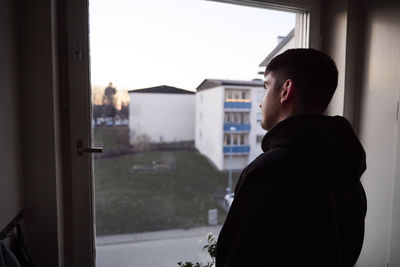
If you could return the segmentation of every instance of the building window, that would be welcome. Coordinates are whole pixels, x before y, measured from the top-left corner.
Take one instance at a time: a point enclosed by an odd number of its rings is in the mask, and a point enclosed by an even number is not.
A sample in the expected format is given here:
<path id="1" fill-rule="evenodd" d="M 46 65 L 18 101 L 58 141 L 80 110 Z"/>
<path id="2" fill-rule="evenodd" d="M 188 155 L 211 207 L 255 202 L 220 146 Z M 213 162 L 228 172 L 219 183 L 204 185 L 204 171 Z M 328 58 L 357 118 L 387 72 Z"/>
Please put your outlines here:
<path id="1" fill-rule="evenodd" d="M 234 113 L 229 113 L 229 118 L 228 122 L 230 123 L 234 123 Z"/>
<path id="2" fill-rule="evenodd" d="M 229 133 L 225 134 L 224 135 L 224 146 L 237 145 L 247 145 L 248 141 L 248 134 L 232 134 L 232 140 L 231 138 L 231 134 Z"/>
<path id="3" fill-rule="evenodd" d="M 257 124 L 260 124 L 262 120 L 262 117 L 261 112 L 259 112 L 256 114 Z"/>
<path id="4" fill-rule="evenodd" d="M 199 134 L 200 139 L 202 136 L 202 131 L 200 129 Z"/>
<path id="5" fill-rule="evenodd" d="M 224 115 L 224 122 L 225 124 L 229 123 L 238 124 L 249 124 L 249 114 L 244 112 L 225 112 Z"/>
<path id="6" fill-rule="evenodd" d="M 257 135 L 256 137 L 256 141 L 257 143 L 261 143 L 264 136 L 262 135 Z"/>
<path id="7" fill-rule="evenodd" d="M 240 145 L 244 145 L 245 143 L 245 136 L 244 135 L 240 135 Z"/>
<path id="8" fill-rule="evenodd" d="M 239 124 L 240 124 L 240 114 L 238 113 L 234 113 L 234 123 Z"/>
<path id="9" fill-rule="evenodd" d="M 224 135 L 224 145 L 230 145 L 231 144 L 231 140 L 229 139 L 231 139 L 229 134 L 225 134 L 227 135 Z"/>
<path id="10" fill-rule="evenodd" d="M 233 135 L 233 145 L 238 145 L 238 135 Z"/>
<path id="11" fill-rule="evenodd" d="M 225 98 L 228 99 L 232 99 L 232 91 L 225 91 Z"/>
<path id="12" fill-rule="evenodd" d="M 258 91 L 257 94 L 257 100 L 260 104 L 261 103 L 265 93 L 265 91 Z"/>

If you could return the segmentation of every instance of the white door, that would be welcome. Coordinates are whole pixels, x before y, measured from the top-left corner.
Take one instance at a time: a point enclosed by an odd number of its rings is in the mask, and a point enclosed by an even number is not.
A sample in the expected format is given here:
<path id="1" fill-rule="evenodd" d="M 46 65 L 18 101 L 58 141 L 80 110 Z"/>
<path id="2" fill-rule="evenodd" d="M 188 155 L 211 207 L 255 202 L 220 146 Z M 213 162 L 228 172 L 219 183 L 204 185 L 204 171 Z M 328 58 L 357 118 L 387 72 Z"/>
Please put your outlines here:
<path id="1" fill-rule="evenodd" d="M 78 151 L 78 144 L 82 149 L 89 148 L 91 144 L 90 83 L 88 29 L 88 2 L 85 0 L 73 0 L 71 1 L 66 1 L 67 9 L 67 43 L 68 53 L 67 66 L 69 95 L 70 137 L 71 158 L 70 167 L 72 180 L 71 181 L 71 218 L 64 218 L 68 222 L 71 234 L 68 251 L 72 253 L 70 261 L 71 266 L 95 266 L 94 225 L 92 178 L 92 165 L 91 154 L 83 151 Z"/>

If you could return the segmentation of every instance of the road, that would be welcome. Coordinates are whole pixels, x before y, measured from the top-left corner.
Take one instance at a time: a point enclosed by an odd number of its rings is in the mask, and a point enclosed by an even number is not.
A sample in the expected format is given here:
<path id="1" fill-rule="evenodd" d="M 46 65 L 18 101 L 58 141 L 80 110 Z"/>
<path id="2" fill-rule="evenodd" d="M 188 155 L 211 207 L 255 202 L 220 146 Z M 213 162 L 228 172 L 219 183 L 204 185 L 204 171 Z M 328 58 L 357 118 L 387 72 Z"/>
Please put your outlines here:
<path id="1" fill-rule="evenodd" d="M 96 239 L 97 267 L 178 267 L 177 262 L 182 261 L 188 261 L 205 263 L 211 260 L 208 254 L 202 251 L 202 247 L 206 244 L 206 234 L 212 232 L 216 237 L 220 231 L 221 226 L 214 227 L 205 227 L 186 230 L 173 230 L 134 234 L 100 237 Z"/>

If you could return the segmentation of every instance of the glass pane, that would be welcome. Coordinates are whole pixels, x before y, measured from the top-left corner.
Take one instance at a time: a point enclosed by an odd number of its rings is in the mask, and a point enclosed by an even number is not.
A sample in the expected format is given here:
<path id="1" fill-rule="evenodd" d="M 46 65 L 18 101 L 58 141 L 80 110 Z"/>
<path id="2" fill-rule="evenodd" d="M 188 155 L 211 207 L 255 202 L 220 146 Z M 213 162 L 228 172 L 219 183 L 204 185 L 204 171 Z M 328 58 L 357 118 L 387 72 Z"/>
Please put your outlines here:
<path id="1" fill-rule="evenodd" d="M 93 126 L 94 142 L 104 144 L 104 154 L 95 154 L 94 161 L 97 248 L 97 267 L 126 266 L 155 267 L 177 266 L 179 261 L 188 261 L 206 263 L 212 261 L 208 254 L 202 252 L 208 231 L 217 237 L 226 216 L 232 196 L 228 194 L 235 184 L 243 168 L 262 152 L 254 137 L 266 133 L 259 125 L 258 108 L 259 93 L 263 85 L 260 65 L 276 47 L 283 43 L 277 43 L 278 36 L 286 36 L 295 26 L 295 14 L 264 9 L 199 0 L 145 1 L 106 0 L 90 1 L 90 32 L 93 105 Z M 232 184 L 229 179 L 228 170 L 233 170 Z"/>

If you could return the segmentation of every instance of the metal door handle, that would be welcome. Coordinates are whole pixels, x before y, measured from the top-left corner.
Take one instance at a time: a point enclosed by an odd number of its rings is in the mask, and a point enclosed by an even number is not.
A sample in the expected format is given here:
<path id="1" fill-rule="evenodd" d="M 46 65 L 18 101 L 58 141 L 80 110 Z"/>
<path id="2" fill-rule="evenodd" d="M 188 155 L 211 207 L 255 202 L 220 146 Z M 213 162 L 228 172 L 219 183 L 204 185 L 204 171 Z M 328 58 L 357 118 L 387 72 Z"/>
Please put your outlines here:
<path id="1" fill-rule="evenodd" d="M 103 147 L 99 146 L 86 148 L 83 147 L 83 142 L 82 140 L 78 140 L 77 143 L 77 152 L 78 156 L 82 156 L 85 153 L 102 153 L 103 151 Z"/>

